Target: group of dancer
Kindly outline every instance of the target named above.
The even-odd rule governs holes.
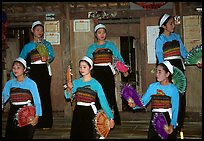
[[[37,126],[39,128],[51,128],[53,123],[50,90],[51,75],[50,64],[54,59],[54,53],[51,44],[42,38],[43,34],[43,25],[39,20],[33,23],[31,30],[34,36],[33,41],[25,45],[21,52],[19,57],[15,60],[12,68],[15,78],[7,82],[2,93],[3,99],[3,103],[6,103],[10,96],[10,102],[11,106],[7,123],[6,138],[32,138],[34,130],[33,126]],[[125,62],[115,44],[106,40],[107,29],[104,24],[97,24],[94,29],[95,35],[97,41],[88,47],[87,53],[79,61],[79,68],[80,78],[74,80],[66,84],[64,94],[66,99],[74,98],[76,103],[73,113],[70,136],[71,139],[78,138],[83,138],[95,139],[99,137],[95,129],[94,120],[95,116],[100,109],[103,109],[109,120],[109,126],[113,129],[117,125],[121,125],[121,120],[115,96],[115,75],[117,75],[116,71],[113,66],[114,59],[117,58],[121,63],[125,65]],[[143,105],[148,106],[151,99],[152,110],[152,119],[156,113],[163,113],[168,123],[168,127],[165,131],[169,134],[168,138],[177,138],[177,133],[183,129],[184,120],[185,116],[186,98],[185,94],[179,93],[178,88],[172,83],[173,67],[176,66],[184,72],[185,68],[183,61],[187,56],[187,52],[179,35],[174,32],[175,25],[173,17],[167,14],[165,14],[160,17],[159,23],[160,33],[155,43],[156,55],[157,59],[156,74],[157,82],[151,83],[142,98]],[[31,105],[35,107],[35,114],[33,119],[25,127],[19,127],[18,121],[15,115],[19,110],[27,105]],[[148,137],[150,139],[161,138],[153,127],[152,122],[150,122]],[[42,58],[37,49],[39,44],[43,44],[48,49],[48,54],[46,57]],[[25,59],[29,57],[30,67],[29,78],[24,75],[27,66]],[[139,107],[133,103],[129,102],[127,104],[135,110]],[[122,73],[126,78],[129,74],[128,69]]]
[[[125,64],[125,63],[116,46],[111,42],[106,40],[106,28],[104,24],[99,24],[95,26],[95,36],[98,41],[89,46],[85,57],[82,58],[89,58],[88,60],[84,59],[80,60],[79,70],[82,76],[79,80],[74,80],[72,84],[68,84],[68,88],[72,89],[72,93],[76,94],[77,107],[75,107],[72,123],[71,134],[70,138],[90,138],[91,134],[95,139],[97,137],[92,134],[94,133],[87,130],[91,127],[94,127],[94,122],[91,122],[88,116],[82,118],[83,112],[79,111],[79,107],[82,108],[86,107],[89,102],[89,107],[93,120],[94,116],[94,109],[90,108],[92,102],[94,102],[94,106],[98,109],[103,108],[108,117],[111,122],[113,118],[115,125],[121,125],[120,115],[118,109],[115,97],[115,84],[114,75],[116,74],[114,70],[111,66],[114,58],[118,58],[121,62]],[[168,14],[164,14],[160,19],[159,25],[160,27],[160,33],[156,41],[156,55],[158,60],[156,78],[157,76],[157,82],[151,84],[142,98],[145,106],[148,105],[150,100],[152,99],[151,103],[153,103],[154,107],[152,107],[152,119],[155,113],[160,112],[164,113],[169,125],[167,131],[169,135],[169,138],[177,138],[177,130],[180,131],[183,127],[185,108],[184,101],[186,100],[180,96],[184,95],[179,93],[178,89],[172,82],[173,66],[183,67],[183,59],[185,59],[187,55],[187,52],[178,34],[174,33],[175,24],[174,23],[174,18]],[[106,100],[103,102],[100,95],[101,95],[99,91],[92,88],[96,94],[93,101],[92,101],[87,102],[86,100],[90,98],[87,98],[88,94],[82,94],[82,92],[79,93],[82,87],[86,87],[89,86],[85,83],[93,81],[92,79],[97,80],[96,84],[100,85],[101,90],[107,100],[109,105],[108,110],[104,108],[104,104],[107,104]],[[93,70],[90,66],[90,72],[92,69],[92,76],[88,73],[89,77],[88,81],[83,80],[87,77],[87,74],[83,71],[82,60],[84,60],[88,65],[92,66],[93,62]],[[148,138],[162,138],[155,131],[151,122],[150,124]],[[131,103],[127,104],[134,109],[137,109],[137,106]],[[114,112],[114,117],[110,116],[111,113],[110,108],[113,108]],[[128,71],[122,73],[126,78],[128,75]],[[69,93],[65,92],[65,97],[69,99]],[[87,125],[87,120],[93,124]],[[84,127],[83,129],[81,128],[81,132],[79,132],[79,127]],[[79,104],[77,103],[86,102],[86,104]],[[157,96],[161,96],[158,100]],[[88,85],[91,87],[91,84]],[[80,85],[78,84],[80,81]]]

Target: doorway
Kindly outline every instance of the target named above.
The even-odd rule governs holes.
[[[135,54],[135,48],[133,44],[134,44],[134,39],[135,41],[134,37],[130,36],[121,36],[120,39],[120,45],[121,49],[120,51],[126,65],[128,65],[130,67],[129,71],[129,75],[126,77],[125,78],[122,74],[121,76],[121,80],[122,84],[129,84],[134,88],[136,89],[136,71]],[[122,98],[122,111],[132,111],[132,108],[129,107],[127,103],[127,101]]]

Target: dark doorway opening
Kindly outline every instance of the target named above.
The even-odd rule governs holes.
[[[130,36],[124,36],[120,37],[121,54],[125,62],[125,64],[129,65],[130,66],[129,73],[128,77],[124,77],[122,74],[121,77],[122,85],[126,84],[130,84],[132,87],[136,88],[136,80],[135,67],[136,69],[135,64],[135,48],[133,47],[133,43],[134,37]],[[122,111],[132,111],[132,108],[129,107],[127,103],[127,101],[122,98]]]
[[[20,47],[19,45],[20,51],[21,51],[24,45],[30,41],[30,28],[26,27],[19,27],[17,28],[8,28],[7,33],[7,38],[17,38],[19,41],[19,43]]]

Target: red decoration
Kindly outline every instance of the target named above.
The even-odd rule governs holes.
[[[168,2],[135,2],[136,4],[142,7],[146,10],[158,9],[167,3]]]

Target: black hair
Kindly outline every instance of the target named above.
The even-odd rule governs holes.
[[[174,17],[170,16],[164,21],[164,23],[162,25],[166,26],[167,22],[172,18]],[[164,28],[163,27],[159,27],[159,36],[164,32]],[[158,25],[160,25],[160,22],[162,18],[164,15],[164,14],[159,18],[159,22]]]

